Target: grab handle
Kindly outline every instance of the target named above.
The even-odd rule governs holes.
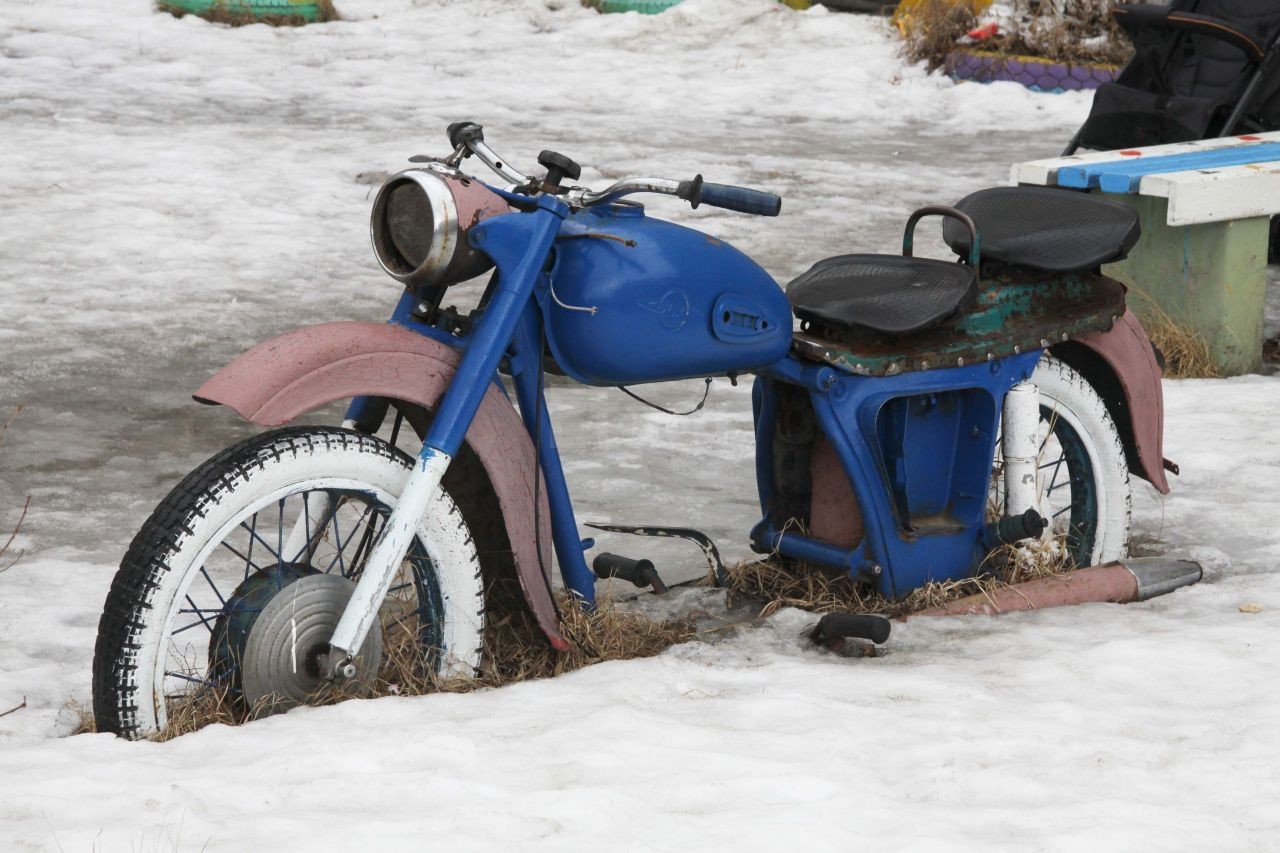
[[[970,250],[967,263],[976,270],[980,263],[980,244],[978,232],[973,219],[963,212],[953,207],[935,205],[923,207],[912,213],[907,222],[903,239],[903,256],[908,257],[913,257],[913,248],[914,232],[917,222],[926,216],[935,215],[954,218],[966,226],[970,235]]]

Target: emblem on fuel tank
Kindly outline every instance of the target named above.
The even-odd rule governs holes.
[[[677,290],[667,291],[661,298],[650,300],[640,300],[637,304],[643,308],[659,315],[659,324],[669,331],[676,331],[683,327],[688,319],[690,311],[689,302],[685,293]]]

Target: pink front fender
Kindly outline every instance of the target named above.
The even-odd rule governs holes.
[[[1149,338],[1137,317],[1127,309],[1125,313],[1108,331],[1091,333],[1078,338],[1076,343],[1053,348],[1053,353],[1074,367],[1101,395],[1122,437],[1131,471],[1149,481],[1162,495],[1169,492],[1163,455],[1163,401],[1160,368]],[[1076,346],[1082,346],[1086,352],[1082,353]]]
[[[262,343],[235,359],[200,387],[194,396],[198,402],[227,405],[252,423],[268,426],[281,425],[330,402],[360,396],[386,397],[433,410],[452,380],[460,357],[452,348],[398,326],[355,322],[338,322],[297,329]],[[519,415],[497,386],[490,386],[465,441],[478,458],[495,493],[510,545],[520,587],[540,627],[556,649],[567,649],[549,592],[548,579],[542,578],[536,546],[533,499],[535,468],[534,449]],[[540,542],[544,543],[543,566],[552,566],[550,520],[543,489]]]

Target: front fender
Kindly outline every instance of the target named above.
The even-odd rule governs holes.
[[[1057,345],[1050,350],[1083,376],[1101,396],[1121,435],[1130,471],[1149,481],[1162,495],[1170,492],[1164,469],[1168,464],[1163,457],[1163,399],[1161,381],[1162,372],[1150,340],[1138,318],[1127,309],[1109,330],[1082,335],[1073,342]]]
[[[334,401],[361,396],[384,397],[432,411],[451,383],[461,355],[448,346],[399,326],[356,322],[338,322],[300,328],[264,342],[238,357],[203,384],[193,397],[201,403],[226,405],[251,422],[265,426],[283,425],[304,413]],[[552,566],[550,518],[545,489],[541,489],[540,536],[535,537],[534,489],[535,453],[522,421],[496,383],[488,391],[466,435],[466,446],[451,466],[450,475],[461,476],[468,447],[487,476],[498,506],[485,507],[484,500],[460,500],[446,474],[445,485],[465,511],[499,513],[521,591],[542,630],[557,649],[567,649],[550,592],[550,579],[543,576],[540,566]],[[493,543],[479,542],[487,590],[508,571]],[[534,541],[544,545],[541,562]],[[457,484],[463,490],[476,484],[463,482]]]

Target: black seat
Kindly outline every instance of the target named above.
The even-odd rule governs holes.
[[[967,196],[955,206],[973,219],[978,231],[982,259],[1054,272],[1067,272],[1093,269],[1102,264],[1123,260],[1141,235],[1138,213],[1134,209],[1120,202],[1058,188],[1030,187],[1001,187],[983,190]],[[949,219],[944,222],[944,239],[958,255],[967,256],[970,250],[970,235],[962,223]]]
[[[965,265],[943,261],[888,255],[842,255],[822,260],[787,286],[787,295],[798,318],[822,325],[838,328],[862,328],[884,333],[901,334],[925,330],[958,315],[974,303],[977,293],[977,278],[974,270]]]

